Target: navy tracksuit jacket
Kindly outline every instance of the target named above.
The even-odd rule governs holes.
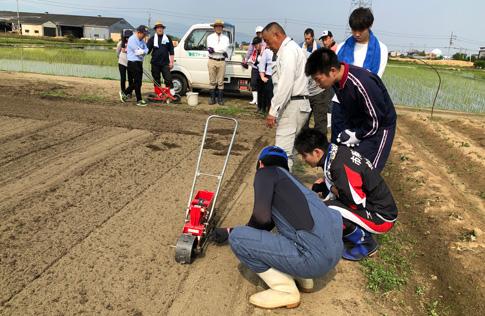
[[[341,116],[339,121],[343,124],[338,129],[337,134],[346,129],[356,132],[356,136],[362,142],[354,149],[371,161],[375,168],[381,171],[384,167],[391,149],[396,126],[396,112],[392,101],[384,84],[378,75],[372,73],[364,68],[342,63],[345,67],[344,75],[338,84],[334,85],[334,89],[338,98],[340,109],[334,114]]]

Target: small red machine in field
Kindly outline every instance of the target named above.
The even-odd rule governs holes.
[[[180,95],[176,94],[172,94],[169,87],[163,87],[155,81],[151,74],[146,70],[144,69],[143,71],[145,75],[154,85],[154,93],[150,93],[148,97],[147,98],[148,101],[155,103],[161,103],[166,104],[175,103],[179,103],[181,99]]]
[[[196,255],[201,253],[210,231],[214,223],[210,223],[213,216],[215,206],[229,158],[236,134],[238,126],[238,122],[233,118],[224,117],[222,116],[212,115],[207,118],[199,154],[194,178],[185,214],[185,220],[182,233],[176,244],[175,258],[178,263],[191,263]],[[234,122],[232,134],[222,168],[221,172],[217,174],[213,174],[200,172],[200,165],[208,132],[209,123],[214,120],[228,120]],[[200,190],[195,193],[195,189],[201,176],[210,177],[215,177],[217,180],[216,191]]]

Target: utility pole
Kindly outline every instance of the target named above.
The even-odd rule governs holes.
[[[148,23],[147,27],[150,28],[151,22],[151,12],[149,12],[148,19]]]
[[[20,17],[19,8],[19,0],[16,1],[17,7],[17,26],[18,34],[21,35]]]
[[[448,57],[450,57],[451,49],[452,45],[453,47],[454,42],[457,38],[457,36],[452,33],[454,32],[451,32],[449,43],[448,52]]]

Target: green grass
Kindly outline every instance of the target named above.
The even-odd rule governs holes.
[[[12,59],[16,60],[20,59],[38,61],[44,61],[50,63],[93,65],[100,66],[112,66],[114,67],[118,65],[118,59],[115,50],[96,50],[80,49],[58,48],[31,48],[9,47],[2,47],[0,50],[0,59]]]
[[[106,100],[106,98],[102,96],[98,95],[88,94],[83,94],[76,97],[77,100],[80,101],[87,103],[98,103],[102,101]]]
[[[84,39],[73,39],[71,42],[68,38],[60,37],[48,37],[26,36],[21,36],[10,34],[6,35],[0,32],[0,46],[3,45],[21,44],[30,45],[50,45],[70,47],[71,46],[116,46],[113,42],[110,43],[105,41],[101,41]]]
[[[214,110],[214,114],[224,116],[237,116],[243,113],[244,111],[245,110],[238,107],[228,106],[226,107],[221,107]]]
[[[50,91],[45,91],[40,94],[42,98],[63,98],[67,97],[67,94],[62,90],[48,90]]]
[[[377,256],[363,260],[361,263],[364,270],[364,274],[367,278],[367,285],[369,289],[375,292],[386,293],[395,290],[400,290],[406,283],[411,269],[408,259],[401,250],[401,242],[394,237],[392,233],[390,234],[379,235],[378,239],[380,246]]]

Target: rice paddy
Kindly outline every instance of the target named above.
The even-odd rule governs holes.
[[[119,79],[115,49],[94,50],[88,49],[33,47],[29,48],[1,46],[0,51],[0,70],[30,72],[58,75],[113,79]],[[383,79],[390,94],[395,104],[424,108],[430,107],[438,84],[438,79],[436,73],[425,65],[390,62],[387,67]],[[485,71],[481,70],[439,67],[438,70],[442,78],[442,85],[436,103],[436,109],[453,110],[467,112],[485,112]],[[147,59],[144,67],[149,67]]]

